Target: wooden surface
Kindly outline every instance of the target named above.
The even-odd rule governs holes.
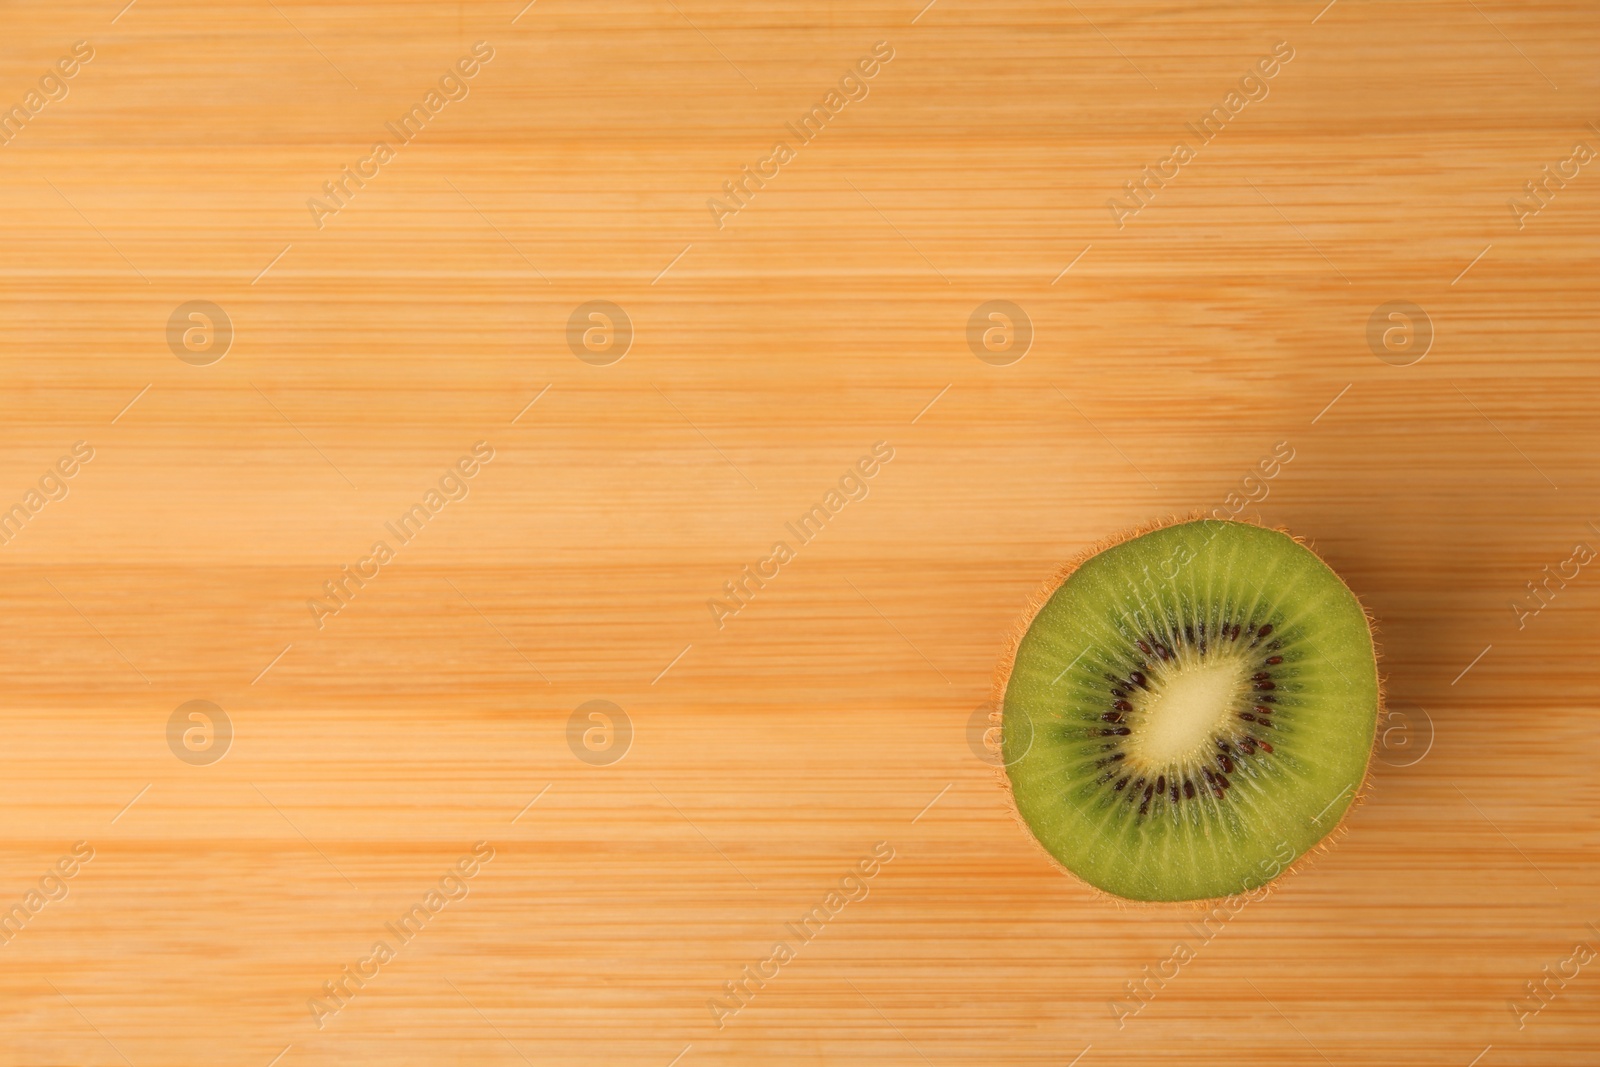
[[[1586,566],[1523,625],[1511,603],[1600,534],[1595,343],[1600,177],[1591,162],[1520,222],[1507,200],[1600,136],[1600,12],[1584,3],[1107,4],[578,2],[350,5],[27,2],[0,13],[0,103],[19,101],[81,39],[95,55],[0,151],[0,503],[18,503],[79,440],[94,454],[0,551],[5,774],[0,775],[0,892],[27,920],[0,948],[2,1064],[1064,1064],[1592,1064],[1600,1038],[1600,962],[1568,962],[1580,943],[1600,947],[1594,653],[1600,581]],[[1194,909],[1116,907],[1053,871],[1012,821],[973,723],[1023,606],[1057,565],[1097,539],[1148,519],[1233,505],[1310,538],[1378,618],[1392,721],[1362,804],[1330,852],[1204,935]],[[480,40],[494,57],[319,230],[307,205]],[[168,316],[195,299],[222,306],[236,333],[224,359],[194,366],[168,348]],[[591,299],[624,307],[635,333],[621,361],[595,366],[568,348],[567,318]],[[1021,306],[1034,334],[1019,362],[985,363],[967,345],[968,316],[991,299]],[[1435,337],[1421,362],[1379,359],[1367,321],[1391,300],[1424,308]],[[480,440],[495,454],[408,545],[385,531]],[[785,531],[882,440],[894,455],[807,545]],[[405,945],[387,930],[481,840],[495,856]],[[808,145],[786,131],[882,40],[894,54]],[[1294,54],[1209,144],[1187,132],[1281,41]],[[382,538],[396,556],[322,627],[306,603]],[[223,708],[234,734],[219,762],[187,749],[168,721],[191,699]],[[585,747],[568,720],[592,699],[621,707],[633,736],[620,762]],[[720,630],[707,602],[782,539],[795,553]],[[719,229],[707,202],[782,139],[795,155]],[[880,842],[894,854],[808,943],[790,933]],[[382,939],[397,953],[319,1028],[311,1000]],[[1197,152],[1120,227],[1107,203],[1182,140]],[[720,1028],[707,1004],[780,942],[796,954]],[[26,895],[78,841],[94,851],[55,899],[28,916]],[[1294,452],[1255,504],[1226,503],[1281,440]],[[1565,970],[1537,1014],[1526,984]]]

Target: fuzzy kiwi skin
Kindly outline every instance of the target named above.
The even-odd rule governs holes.
[[[1300,538],[1261,525],[1190,517],[1147,525],[1096,545],[1056,573],[1039,592],[1018,627],[997,673],[994,720],[1002,725],[1002,749],[1008,757],[996,774],[1007,790],[1012,813],[1053,864],[1099,891],[1120,900],[1145,901],[1195,901],[1229,899],[1248,892],[1253,900],[1271,882],[1325,850],[1349,809],[1362,797],[1383,702],[1382,682],[1378,677],[1371,619],[1345,584]],[[1229,876],[1209,879],[1199,875],[1186,886],[1161,885],[1158,879],[1135,886],[1099,878],[1069,865],[1070,855],[1059,854],[1023,814],[1011,765],[1020,758],[1014,750],[1018,740],[1007,697],[1022,643],[1044,608],[1081,566],[1108,550],[1137,538],[1182,525],[1247,528],[1256,535],[1284,537],[1312,558],[1348,602],[1347,609],[1361,620],[1367,670],[1358,673],[1353,715],[1366,706],[1372,708],[1363,743],[1357,733],[1345,733],[1343,771],[1331,784],[1338,785],[1354,772],[1354,783],[1323,811],[1314,833],[1303,833],[1291,847],[1278,846],[1260,857],[1260,863],[1232,870]],[[1355,636],[1347,614],[1344,631],[1332,631],[1349,646]],[[1359,771],[1355,771],[1355,744],[1361,742]],[[1040,802],[1035,789],[1032,806],[1037,819]],[[1258,841],[1266,836],[1265,832],[1244,837]]]

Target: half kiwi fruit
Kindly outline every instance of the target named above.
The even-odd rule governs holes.
[[[1208,519],[1169,525],[1107,547],[1076,566],[1038,611],[1016,649],[1004,690],[1001,747],[1018,813],[1042,846],[1068,870],[1106,892],[1134,900],[1167,901],[1214,898],[1255,889],[1275,877],[1333,830],[1360,790],[1371,753],[1381,697],[1369,620],[1355,596],[1321,559],[1290,535],[1244,523]]]

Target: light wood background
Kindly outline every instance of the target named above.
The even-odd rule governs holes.
[[[1588,566],[1520,629],[1511,601],[1600,531],[1596,342],[1600,175],[1590,163],[1519,229],[1506,200],[1600,133],[1600,11],[1582,2],[1167,4],[716,2],[359,3],[29,0],[0,11],[0,103],[16,102],[80,39],[96,56],[0,153],[0,502],[9,509],[79,439],[96,455],[0,552],[4,740],[0,779],[0,905],[16,904],[77,840],[95,857],[0,950],[0,1064],[936,1064],[1582,1064],[1600,1043],[1600,962],[1587,965],[1521,1026],[1508,1003],[1600,932],[1595,645],[1600,579]],[[1394,731],[1337,846],[1197,947],[1192,909],[1117,907],[1051,870],[1017,826],[969,728],[1024,605],[1061,561],[1134,523],[1220,506],[1279,440],[1296,453],[1250,513],[1309,537],[1378,618]],[[305,604],[480,439],[496,459],[320,631]],[[894,61],[720,231],[704,204],[883,39]],[[495,59],[321,231],[305,205],[481,39]],[[469,887],[320,1030],[306,1006],[480,839],[497,850]],[[895,459],[724,628],[705,606],[880,439]],[[1281,40],[1296,52],[1269,87],[1120,230],[1105,206]],[[881,840],[896,858],[722,1029],[706,1007]],[[625,307],[637,335],[622,361],[594,367],[567,348],[567,316],[595,298]],[[194,367],[167,348],[167,317],[190,299],[223,306],[237,335],[221,361]],[[1024,307],[1036,336],[1020,362],[994,367],[967,348],[967,317],[988,299]],[[625,759],[594,767],[568,748],[568,717],[594,698],[623,707],[634,735]],[[1420,363],[1391,366],[1366,341],[1373,309],[1399,299],[1422,306],[1436,335]],[[235,736],[220,762],[183,763],[166,741],[173,709],[196,698],[224,708]],[[1124,1026],[1108,1005],[1181,943],[1198,950]]]

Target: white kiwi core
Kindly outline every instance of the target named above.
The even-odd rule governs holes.
[[[1202,762],[1241,707],[1241,697],[1248,691],[1249,668],[1242,656],[1213,656],[1207,658],[1180,656],[1174,661],[1153,668],[1148,679],[1149,689],[1137,691],[1131,696],[1134,712],[1129,721],[1131,732],[1127,740],[1130,759],[1141,767],[1156,769]]]

